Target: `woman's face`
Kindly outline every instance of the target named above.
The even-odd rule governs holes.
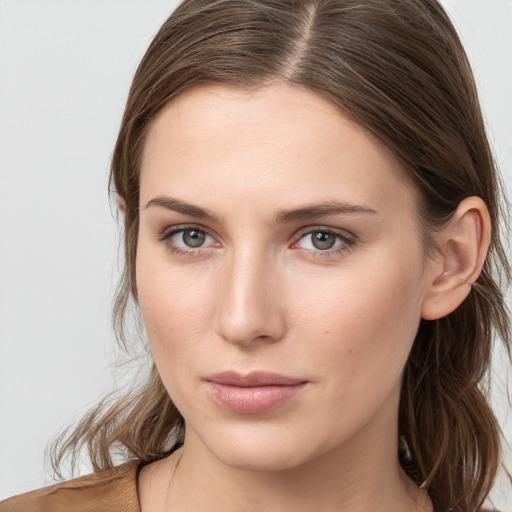
[[[140,223],[136,271],[139,300],[154,360],[170,396],[186,421],[186,442],[232,467],[283,470],[332,453],[361,453],[360,447],[370,448],[374,458],[389,450],[396,455],[397,415],[402,372],[416,333],[429,283],[429,269],[419,235],[415,192],[388,151],[362,128],[343,116],[334,105],[309,90],[282,84],[269,86],[252,93],[218,85],[189,89],[168,104],[156,118],[149,133],[142,162],[140,200]]]

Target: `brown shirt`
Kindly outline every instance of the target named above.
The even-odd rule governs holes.
[[[16,496],[0,502],[0,512],[140,512],[137,491],[137,477],[141,465],[140,461],[135,460],[110,469],[70,480],[37,490]]]
[[[0,503],[0,512],[141,512],[138,500],[137,485],[138,474],[142,465],[140,461],[134,460],[111,469],[84,476],[10,498]],[[482,508],[481,512],[492,512]]]

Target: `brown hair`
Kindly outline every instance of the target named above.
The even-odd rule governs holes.
[[[500,427],[486,399],[493,341],[499,336],[511,356],[509,318],[496,275],[510,281],[510,268],[500,238],[500,209],[498,177],[485,131],[472,72],[459,39],[446,13],[436,0],[185,0],[163,25],[147,51],[135,75],[112,160],[111,183],[126,205],[124,228],[126,265],[115,303],[114,320],[120,341],[125,342],[125,321],[131,300],[137,301],[135,266],[137,248],[140,159],[149,125],[163,106],[184,89],[201,84],[219,82],[250,89],[281,81],[313,90],[337,105],[347,115],[373,133],[394,153],[420,192],[421,225],[427,249],[434,250],[430,234],[448,221],[463,198],[480,196],[488,206],[493,224],[491,247],[482,272],[464,303],[449,316],[435,321],[422,321],[405,369],[399,413],[399,432],[409,447],[399,455],[405,471],[417,483],[427,487],[436,510],[478,510],[491,489],[500,461]],[[54,445],[54,468],[68,450],[75,454],[86,444],[95,470],[112,466],[112,455],[121,448],[127,458],[136,457],[149,462],[164,457],[183,437],[183,419],[172,403],[153,364],[145,386],[116,400],[104,401],[89,413],[69,437]]]

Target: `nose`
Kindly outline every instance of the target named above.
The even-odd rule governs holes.
[[[282,296],[283,289],[278,267],[272,257],[256,256],[253,251],[248,251],[253,253],[244,253],[233,255],[218,275],[218,300],[216,313],[215,326],[216,333],[230,343],[246,347],[253,347],[262,343],[275,342],[282,338],[286,331],[286,321]]]

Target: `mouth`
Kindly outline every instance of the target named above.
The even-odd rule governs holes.
[[[246,375],[230,371],[214,374],[205,379],[207,388],[214,401],[223,408],[239,414],[256,414],[280,407],[291,400],[304,389],[308,382],[304,380],[267,372],[252,372]]]

